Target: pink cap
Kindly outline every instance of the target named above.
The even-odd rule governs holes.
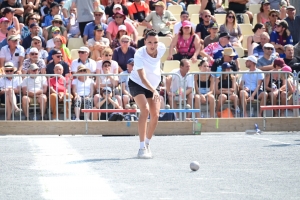
[[[1,23],[5,21],[9,21],[8,18],[4,17],[3,16],[0,20],[0,24]]]
[[[182,27],[192,27],[192,23],[189,21],[186,20],[182,22]]]
[[[291,66],[290,68],[288,65],[284,65],[284,67],[282,67],[281,71],[290,72],[292,72]]]

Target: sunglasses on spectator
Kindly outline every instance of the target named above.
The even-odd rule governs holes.
[[[227,18],[231,18],[234,19],[234,16],[227,16]]]
[[[104,14],[94,14],[94,16],[102,16]]]
[[[85,69],[81,70],[78,72],[87,72],[87,70]]]
[[[264,49],[268,50],[272,50],[274,49],[270,47],[266,47]]]
[[[11,73],[15,71],[13,70],[7,70],[4,72],[9,73]]]
[[[104,56],[109,57],[107,56],[112,56],[112,54],[107,54]]]
[[[105,90],[103,90],[103,94],[104,93],[110,94],[112,92]]]
[[[83,51],[78,51],[79,54],[85,54],[87,52]]]
[[[208,18],[212,17],[210,16],[212,15],[206,15],[203,17]]]
[[[35,18],[34,19],[33,17],[28,19],[32,20],[37,20],[39,19]]]
[[[54,34],[60,34],[60,31],[53,31],[55,32],[51,32]]]
[[[35,70],[31,70],[34,72],[38,71],[38,69],[33,69]]]
[[[60,56],[56,56],[56,58],[62,58],[61,54]]]
[[[106,65],[103,65],[103,67],[110,67],[112,65],[108,64],[104,64]]]
[[[38,53],[30,53],[30,55],[38,55]]]
[[[40,42],[34,42],[35,45],[40,44]]]
[[[271,15],[271,17],[278,17],[278,15]]]
[[[124,40],[120,42],[125,43],[129,43],[129,41],[127,40],[124,41]]]
[[[53,23],[60,23],[58,24],[62,25],[62,22],[60,21],[53,21]]]

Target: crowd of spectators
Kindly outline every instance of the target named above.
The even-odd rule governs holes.
[[[275,71],[300,72],[300,32],[298,26],[300,22],[300,16],[296,16],[296,8],[287,0],[254,0],[247,5],[247,0],[229,0],[228,8],[224,8],[224,0],[197,0],[193,1],[171,0],[146,1],[136,0],[131,1],[117,0],[106,1],[88,0],[1,0],[0,5],[1,14],[0,23],[0,74],[23,74],[17,78],[0,78],[0,91],[1,103],[5,103],[7,119],[11,119],[11,113],[24,113],[25,119],[29,119],[29,108],[31,104],[39,104],[42,118],[47,119],[45,114],[49,100],[52,119],[58,119],[57,104],[71,98],[76,120],[80,119],[80,108],[123,108],[134,101],[128,88],[128,76],[133,68],[136,49],[144,46],[144,36],[151,30],[157,31],[159,37],[170,38],[167,60],[179,60],[181,65],[174,67],[173,73],[177,73],[179,76],[162,77],[162,83],[159,88],[162,92],[162,100],[176,107],[176,96],[182,80],[188,81],[183,89],[188,103],[200,109],[201,104],[207,102],[210,107],[210,115],[215,116],[214,112],[222,112],[222,106],[227,99],[233,101],[233,109],[237,110],[242,106],[246,117],[245,106],[249,100],[258,99],[262,105],[266,104],[266,99],[270,98],[273,104],[283,103],[291,103],[290,98],[291,89],[287,89],[288,77],[264,75],[261,71]],[[246,40],[248,57],[245,65],[251,71],[260,72],[251,77],[251,73],[242,76],[239,83],[235,74],[225,74],[199,75],[189,78],[184,77],[190,72],[190,64],[199,62],[199,72],[224,72],[239,71],[241,67],[236,48],[243,48],[243,40]],[[256,16],[257,24],[253,24],[253,34],[245,38],[240,23],[242,13],[247,14],[251,24]],[[189,4],[202,4],[199,13],[199,21],[196,25],[190,21],[191,15],[187,10]],[[78,50],[76,60],[72,56],[68,41],[72,38],[79,38],[83,44]],[[178,21],[175,16],[168,8],[174,5],[179,5],[183,8]],[[247,8],[251,4],[260,4],[260,12],[255,15]],[[225,14],[224,23],[219,25],[216,21],[216,14]],[[139,36],[138,27],[144,27],[144,34]],[[107,119],[103,116],[93,115],[92,119]],[[69,119],[69,102],[66,117]],[[254,84],[250,80],[254,78],[258,81]],[[39,74],[47,74],[47,76],[35,76]],[[121,74],[121,76],[113,76],[109,74]],[[88,77],[84,74],[96,74]],[[267,80],[268,86],[262,83]],[[22,110],[18,102],[22,102]],[[274,89],[274,83],[278,91]]]

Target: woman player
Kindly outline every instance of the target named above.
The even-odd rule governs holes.
[[[145,39],[145,45],[137,50],[134,56],[134,66],[132,71],[130,75],[129,83],[128,83],[131,94],[140,110],[140,114],[138,124],[138,129],[140,141],[140,148],[138,152],[138,158],[152,158],[152,154],[149,147],[150,141],[155,130],[158,122],[160,106],[160,96],[157,88],[161,80],[160,58],[165,54],[166,48],[163,43],[158,42],[158,36],[156,32],[151,31],[146,34]],[[148,132],[147,131],[147,120],[150,112],[150,119],[149,123]]]

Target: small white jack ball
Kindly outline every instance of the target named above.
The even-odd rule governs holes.
[[[165,109],[170,109],[170,105],[167,104],[165,107]]]
[[[186,104],[185,109],[190,109],[192,107],[188,104]]]
[[[130,105],[128,104],[126,104],[125,107],[125,109],[130,109]]]
[[[200,164],[196,161],[194,161],[190,163],[190,168],[192,171],[196,171],[200,168]]]
[[[130,107],[133,109],[137,109],[137,105],[135,104],[134,104]]]

